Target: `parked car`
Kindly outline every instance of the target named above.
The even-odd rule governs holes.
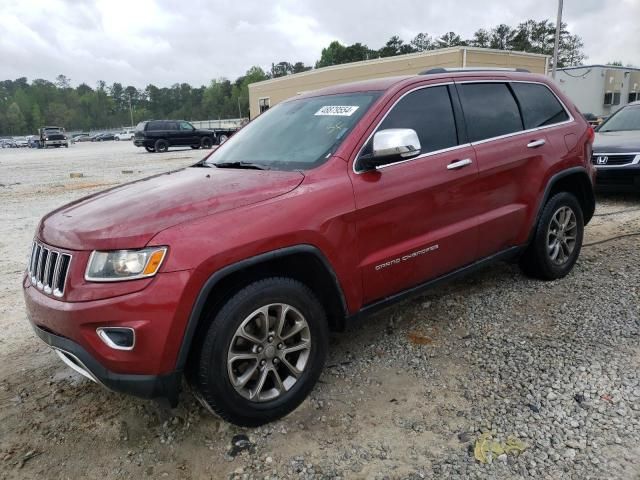
[[[92,137],[87,133],[81,133],[73,136],[71,140],[72,143],[79,143],[84,142],[91,141]]]
[[[143,147],[149,152],[166,152],[170,146],[190,146],[194,149],[202,148],[209,149],[216,143],[215,133],[210,130],[205,130],[197,129],[188,122],[181,120],[153,120],[141,122],[136,126],[134,140],[134,145],[138,147]]]
[[[16,148],[17,146],[16,142],[11,138],[7,138],[0,140],[0,144],[1,148]]]
[[[628,192],[633,191],[640,192],[640,100],[622,107],[597,128],[593,150],[593,162],[597,171],[596,184],[597,190]]]
[[[25,148],[29,146],[29,145],[28,141],[26,137],[14,137],[13,140],[17,148]]]
[[[110,132],[105,132],[107,133],[101,133],[91,137],[91,141],[94,142],[112,141],[116,139],[114,134]]]
[[[115,138],[113,138],[117,141],[124,140],[132,140],[134,137],[135,132],[132,128],[131,130],[125,130],[115,134]]]
[[[545,280],[557,280],[570,273],[579,256],[584,228],[594,214],[592,148],[593,131],[575,107],[546,76],[502,71],[459,72],[436,69],[417,76],[387,78],[326,88],[297,96],[268,110],[195,166],[114,188],[53,211],[39,222],[23,286],[28,316],[36,332],[70,367],[114,390],[176,403],[184,372],[206,407],[237,425],[256,426],[279,418],[295,409],[311,391],[322,370],[329,346],[329,329],[342,330],[346,324],[447,280],[498,260],[517,260],[526,274]],[[140,127],[140,139],[147,138],[149,129]]]

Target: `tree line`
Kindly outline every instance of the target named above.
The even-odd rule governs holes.
[[[0,134],[15,135],[34,133],[43,125],[59,125],[71,130],[87,131],[106,128],[114,128],[152,118],[174,118],[200,120],[246,117],[249,113],[248,84],[332,65],[458,46],[470,46],[553,55],[555,26],[550,20],[528,20],[513,27],[502,23],[490,29],[479,29],[468,40],[452,31],[436,37],[423,31],[407,42],[395,34],[380,49],[372,49],[361,42],[346,46],[335,40],[322,50],[320,58],[313,67],[300,62],[281,61],[272,64],[269,71],[255,65],[234,81],[224,78],[212,80],[208,86],[194,87],[186,83],[175,84],[170,87],[160,87],[150,84],[143,89],[117,82],[109,85],[100,79],[94,88],[84,83],[72,88],[70,79],[63,75],[58,75],[54,81],[36,79],[30,82],[24,77],[13,80],[0,81]],[[564,22],[561,29],[558,67],[580,65],[586,57],[583,52],[584,45],[580,37],[567,31]]]

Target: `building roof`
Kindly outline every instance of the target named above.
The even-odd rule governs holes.
[[[379,58],[323,67],[302,72],[257,82],[249,85],[265,85],[291,79],[293,77],[299,78],[313,75],[321,71],[326,71],[347,69],[356,66],[372,64],[377,64],[389,62],[395,62],[401,59],[408,59],[431,56],[437,56],[453,52],[468,51],[488,52],[499,53],[505,55],[535,57],[551,58],[549,55],[516,51],[464,46],[457,46],[406,54]]]
[[[585,65],[568,67],[558,68],[557,71],[559,72],[567,70],[585,69],[594,68],[616,69],[629,71],[630,70],[636,71],[640,71],[640,68],[636,67],[629,67],[613,65],[591,64],[593,65]]]

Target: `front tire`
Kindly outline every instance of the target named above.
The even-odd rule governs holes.
[[[154,153],[155,151],[156,150],[152,147],[145,146],[146,151],[150,153]]]
[[[584,230],[584,219],[582,209],[575,196],[567,192],[562,192],[553,196],[547,203],[542,212],[531,243],[528,247],[520,261],[521,269],[529,276],[545,280],[553,280],[562,278],[570,272],[577,261],[582,245]]]
[[[202,399],[212,410],[226,420],[240,426],[255,427],[277,419],[291,412],[304,400],[315,384],[324,366],[328,347],[328,331],[326,315],[323,307],[310,289],[298,281],[286,278],[268,278],[253,283],[239,291],[218,312],[209,312],[210,325],[205,335],[200,351],[195,379]]]
[[[200,145],[191,145],[191,148],[195,150],[200,148]]]

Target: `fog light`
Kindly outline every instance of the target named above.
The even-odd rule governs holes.
[[[125,327],[102,327],[95,330],[100,339],[108,346],[113,349],[120,350],[132,350],[135,345],[135,332],[133,328]]]

